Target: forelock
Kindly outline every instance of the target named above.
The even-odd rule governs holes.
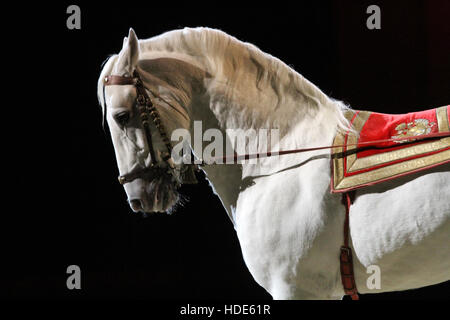
[[[106,106],[104,98],[104,80],[106,76],[111,75],[112,71],[113,68],[117,59],[118,55],[110,55],[102,64],[102,70],[99,77],[97,85],[97,95],[99,103],[102,109],[102,117],[104,120],[106,113]]]

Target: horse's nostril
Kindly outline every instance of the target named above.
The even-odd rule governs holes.
[[[131,207],[133,211],[137,212],[139,211],[143,211],[143,207],[141,201],[138,199],[134,199],[129,201]]]

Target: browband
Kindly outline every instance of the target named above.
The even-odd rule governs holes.
[[[105,86],[114,85],[135,85],[136,83],[136,78],[134,77],[129,77],[113,75],[109,75],[104,78],[104,82]]]

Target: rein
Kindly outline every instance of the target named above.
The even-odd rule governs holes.
[[[319,150],[339,148],[345,148],[351,146],[356,146],[358,147],[349,151],[355,151],[361,148],[373,147],[382,149],[383,148],[389,148],[393,146],[379,147],[375,146],[378,144],[390,142],[400,142],[413,143],[417,140],[426,140],[430,139],[446,137],[450,137],[450,132],[439,132],[435,133],[417,136],[412,136],[397,138],[393,138],[362,142],[358,143],[337,145],[317,147],[297,149],[288,150],[284,150],[276,152],[259,153],[251,154],[229,156],[225,156],[211,159],[211,160],[206,162],[202,160],[201,166],[206,165],[212,165],[219,161],[226,162],[233,161],[235,162],[244,160],[265,158],[274,156],[291,154],[307,152]]]
[[[149,167],[130,173],[123,175],[118,178],[120,183],[123,184],[130,182],[139,177],[140,173],[144,173],[153,168],[161,168],[157,163],[154,149],[152,143],[149,120],[151,120],[157,129],[166,147],[167,151],[162,154],[162,160],[173,170],[176,168],[171,155],[172,151],[172,146],[170,142],[166,131],[162,123],[158,112],[147,92],[148,89],[145,88],[137,70],[135,70],[132,77],[127,76],[109,75],[104,78],[104,86],[117,85],[131,85],[135,86],[137,94],[136,102],[140,113],[141,122],[146,136],[150,154],[152,159],[152,163]],[[349,151],[356,152],[358,149],[370,147],[379,148],[388,148],[393,146],[382,147],[384,146],[377,147],[377,144],[392,142],[412,143],[421,140],[446,137],[450,137],[450,132],[438,132],[429,134],[414,136],[408,136],[397,138],[393,138],[362,142],[357,143],[316,147],[287,150],[272,152],[249,154],[239,155],[235,154],[231,156],[215,157],[206,161],[201,159],[185,164],[188,166],[205,166],[226,163],[233,163],[244,160],[267,158],[274,156],[293,154],[328,149],[357,147]],[[160,97],[149,90],[154,97]]]

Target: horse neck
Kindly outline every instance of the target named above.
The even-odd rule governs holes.
[[[292,73],[287,84],[274,84],[264,87],[250,81],[243,81],[239,79],[256,79],[251,70],[246,74],[239,73],[239,78],[233,72],[221,70],[220,74],[216,74],[206,81],[205,93],[196,105],[193,115],[194,120],[199,120],[208,125],[202,129],[213,128],[219,128],[224,134],[226,129],[257,129],[276,130],[279,137],[279,143],[272,142],[266,150],[258,150],[258,152],[287,150],[330,145],[337,129],[345,125],[341,104],[330,99],[311,83],[297,74]],[[265,168],[249,164],[242,167],[243,176],[272,173],[304,160],[321,152],[316,152],[266,159],[261,162]],[[292,75],[300,78],[293,81]],[[266,77],[276,79],[272,74]],[[213,170],[220,170],[218,166]],[[227,66],[231,63],[222,63]],[[286,79],[277,79],[282,82]]]
[[[219,85],[213,83],[209,80],[211,87],[206,88],[204,95],[194,97],[192,102],[193,108],[192,113],[193,121],[201,121],[203,132],[210,128],[220,129],[225,142],[227,129],[236,128],[245,130],[251,127],[258,129],[278,129],[280,137],[279,144],[271,145],[268,151],[290,150],[294,149],[330,145],[334,136],[339,122],[336,115],[338,106],[330,104],[320,104],[313,106],[302,106],[302,101],[296,101],[296,96],[285,95],[275,111],[271,113],[272,104],[262,92],[253,91],[249,88],[244,86],[234,86],[232,94],[224,95],[224,89]],[[329,152],[318,151],[309,153],[303,153],[266,159],[256,165],[248,163],[231,165],[227,164],[203,167],[214,192],[219,196],[230,218],[234,223],[234,212],[239,195],[246,187],[246,183],[255,176],[274,174],[279,171],[302,163],[315,157],[329,157]],[[203,141],[202,150],[211,142]],[[246,97],[240,102],[236,97]],[[259,109],[249,110],[250,106]],[[256,118],[251,118],[253,114],[257,114]],[[322,166],[320,170],[324,170],[322,161]]]

